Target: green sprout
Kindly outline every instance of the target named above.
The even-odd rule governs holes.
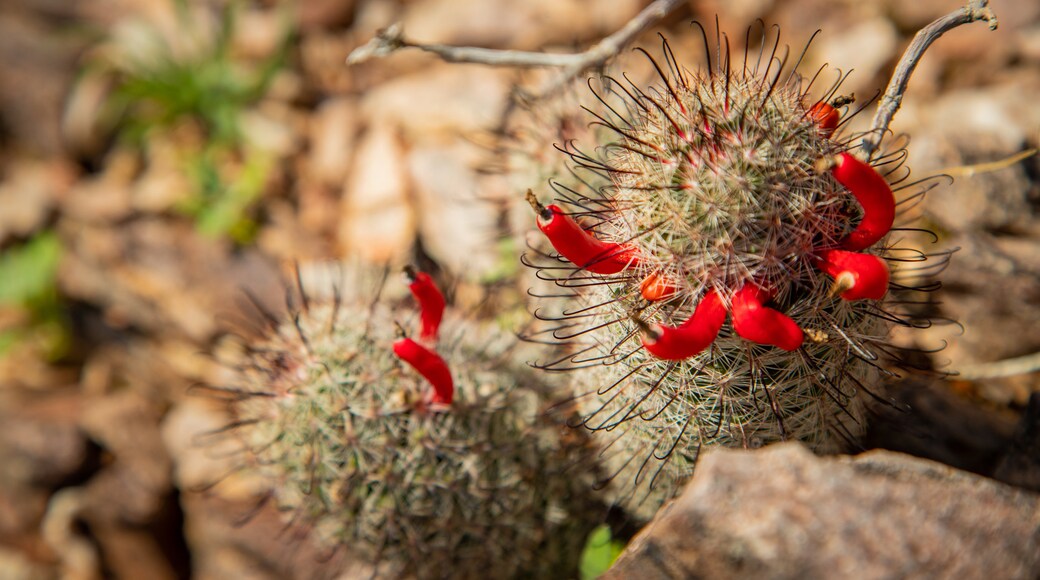
[[[60,358],[68,349],[69,339],[67,327],[57,288],[57,270],[62,251],[61,243],[53,231],[45,230],[22,244],[11,247],[0,252],[0,310],[12,309],[26,314],[27,320],[20,320],[9,327],[0,327],[0,356],[7,354],[15,346],[27,340],[35,340],[41,344],[47,357],[52,360]]]
[[[147,148],[150,136],[166,134],[186,127],[200,135],[205,145],[180,145],[187,165],[186,172],[193,177],[194,188],[176,209],[195,220],[200,231],[210,236],[228,236],[240,244],[250,243],[258,228],[248,213],[261,196],[270,173],[271,156],[255,151],[241,129],[241,115],[265,96],[275,75],[284,67],[293,36],[287,25],[275,53],[251,68],[236,58],[231,49],[236,22],[236,4],[231,4],[222,12],[218,30],[205,48],[188,55],[178,55],[158,31],[152,31],[149,37],[159,49],[144,56],[129,53],[125,60],[108,63],[102,72],[115,73],[117,85],[108,100],[104,117],[111,121],[118,140],[138,149]],[[181,29],[190,34],[193,26],[183,5],[178,3]]]
[[[597,527],[589,534],[582,552],[580,564],[580,576],[582,580],[594,580],[605,573],[623,551],[625,543],[613,538],[610,527],[604,524]]]

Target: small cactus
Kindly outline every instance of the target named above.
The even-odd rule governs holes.
[[[321,545],[340,547],[379,566],[378,571],[393,577],[571,577],[575,572],[582,542],[596,522],[587,442],[545,414],[554,401],[552,390],[522,365],[512,364],[509,352],[516,340],[486,324],[464,320],[445,306],[442,295],[426,274],[409,270],[411,288],[421,313],[416,324],[412,299],[372,301],[361,292],[337,293],[331,300],[306,299],[269,337],[249,347],[242,360],[231,361],[237,380],[227,389],[238,396],[233,403],[234,431],[244,443],[246,464],[269,483],[271,496],[296,522],[308,526]],[[420,331],[417,340],[402,336],[410,325]]]
[[[574,178],[552,181],[557,203],[544,205],[529,191],[538,226],[556,251],[538,251],[539,276],[571,292],[556,315],[538,314],[554,325],[546,330],[570,355],[539,365],[550,371],[572,370],[585,425],[603,438],[621,500],[647,517],[692,471],[703,446],[755,447],[780,440],[801,440],[820,452],[851,447],[864,431],[864,394],[885,371],[880,361],[894,351],[885,338],[892,324],[916,325],[888,296],[905,293],[923,266],[895,268],[896,262],[923,262],[928,257],[911,249],[895,250],[888,240],[898,204],[887,178],[902,164],[899,152],[866,162],[856,156],[856,136],[844,136],[840,113],[852,99],[837,96],[843,76],[825,91],[815,86],[822,70],[806,82],[777,50],[779,37],[766,43],[763,54],[733,58],[721,42],[702,73],[692,73],[679,65],[666,40],[659,60],[643,51],[659,75],[652,86],[605,76],[591,120],[603,129],[593,155],[570,143],[566,147]]]

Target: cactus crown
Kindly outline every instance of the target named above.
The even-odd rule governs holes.
[[[570,156],[572,180],[561,176],[551,182],[558,205],[543,206],[532,196],[540,228],[556,252],[534,248],[539,276],[570,292],[551,291],[537,316],[552,323],[545,331],[569,354],[538,365],[549,371],[572,370],[586,425],[603,440],[615,472],[614,482],[621,502],[633,506],[652,495],[651,511],[690,473],[703,446],[753,446],[794,438],[822,451],[853,445],[864,429],[863,391],[884,371],[879,361],[895,351],[885,340],[890,324],[918,325],[918,321],[882,298],[911,290],[923,266],[891,268],[896,261],[924,261],[929,257],[913,249],[895,250],[887,239],[897,204],[886,178],[902,165],[899,151],[865,164],[851,153],[856,136],[842,136],[839,111],[850,99],[837,97],[844,75],[815,98],[822,68],[807,82],[778,50],[778,35],[736,63],[719,37],[713,59],[709,49],[705,73],[692,73],[679,65],[666,39],[659,60],[642,50],[657,72],[656,82],[645,85],[607,75],[594,95],[599,105],[587,108],[599,130],[594,155],[571,143],[560,149]]]
[[[648,258],[645,270],[659,272],[682,285],[683,294],[695,296],[711,286],[721,291],[734,290],[751,281],[770,288],[789,290],[791,281],[806,281],[814,248],[835,244],[850,228],[850,197],[829,174],[816,172],[814,163],[839,151],[839,145],[824,137],[814,119],[809,116],[805,95],[787,84],[770,89],[772,81],[752,69],[715,75],[675,75],[664,90],[633,93],[632,102],[641,113],[633,119],[619,118],[608,124],[620,138],[610,146],[605,162],[612,168],[613,202],[618,217],[613,237],[625,240],[638,232],[638,244]]]
[[[581,543],[594,522],[589,490],[587,445],[581,437],[562,437],[560,426],[544,412],[554,400],[550,389],[520,365],[512,364],[507,353],[515,340],[489,326],[463,320],[448,309],[442,326],[439,311],[436,320],[441,339],[427,347],[450,364],[455,396],[446,404],[431,402],[431,383],[395,355],[394,345],[402,340],[394,327],[399,319],[407,329],[413,307],[385,298],[373,303],[360,292],[326,301],[310,298],[265,340],[251,345],[246,360],[236,361],[235,431],[244,443],[246,464],[269,483],[271,497],[299,523],[310,527],[321,544],[338,547],[378,565],[381,574],[440,578],[451,573],[469,576],[492,570],[504,577],[574,569]]]

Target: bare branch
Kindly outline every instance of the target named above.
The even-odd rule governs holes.
[[[962,25],[982,20],[987,22],[991,30],[995,30],[998,24],[996,16],[988,6],[988,0],[969,0],[967,4],[960,9],[937,19],[917,33],[899,61],[884,95],[880,102],[872,123],[872,130],[863,138],[861,147],[869,159],[875,153],[895,114],[899,109],[910,78],[922,56],[932,43],[946,32]]]
[[[1034,373],[1040,371],[1040,352],[1023,356],[989,363],[982,363],[960,367],[955,374],[955,378],[966,380],[976,380],[1000,378],[1005,378],[1020,375]]]
[[[536,98],[548,95],[586,71],[602,66],[634,38],[646,30],[681,4],[683,0],[655,0],[620,29],[581,53],[560,54],[427,44],[418,43],[405,38],[399,25],[394,25],[382,31],[369,42],[353,51],[347,58],[347,64],[355,64],[374,58],[384,57],[398,50],[409,48],[414,48],[435,54],[447,62],[467,63],[524,68],[560,68],[564,70],[544,86]]]

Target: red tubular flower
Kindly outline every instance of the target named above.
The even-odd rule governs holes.
[[[668,298],[675,294],[676,290],[675,286],[668,279],[658,272],[653,272],[641,282],[640,287],[641,296],[649,302],[657,301]]]
[[[862,250],[874,244],[887,234],[893,225],[895,214],[895,199],[892,191],[885,179],[868,164],[856,158],[848,152],[842,152],[837,157],[831,171],[836,180],[849,190],[863,208],[863,218],[854,230],[841,244],[843,249],[854,251]]]
[[[817,123],[821,134],[828,137],[833,133],[839,122],[840,114],[836,108],[825,102],[821,101],[813,105],[808,112],[808,117]]]
[[[404,270],[409,280],[409,289],[419,304],[421,325],[420,334],[420,339],[427,343],[436,343],[440,325],[445,307],[445,298],[428,274],[417,270],[411,266],[406,266]]]
[[[872,299],[879,300],[887,293],[889,278],[889,270],[886,263],[878,257],[873,255],[835,249],[818,252],[817,267],[835,279],[832,292],[839,293],[844,300]]]
[[[577,266],[597,274],[615,274],[637,263],[637,249],[615,243],[601,241],[585,230],[572,218],[555,205],[544,206],[539,203],[532,192],[528,190],[527,200],[538,213],[537,224],[540,230],[544,233],[558,253]]]
[[[430,402],[450,405],[453,399],[454,390],[453,379],[446,363],[438,354],[422,346],[410,338],[404,337],[393,343],[393,350],[395,355],[410,365],[432,385],[433,391]]]
[[[732,307],[732,316],[733,328],[739,336],[756,343],[776,346],[787,351],[797,350],[803,342],[803,332],[791,318],[774,309],[763,305],[773,297],[755,284],[747,283],[733,296]]]
[[[691,317],[681,325],[675,328],[658,324],[650,325],[638,319],[635,320],[643,329],[642,343],[648,352],[661,359],[668,360],[681,360],[693,356],[707,348],[716,338],[726,318],[726,309],[721,299],[714,290],[709,290],[701,300]]]

